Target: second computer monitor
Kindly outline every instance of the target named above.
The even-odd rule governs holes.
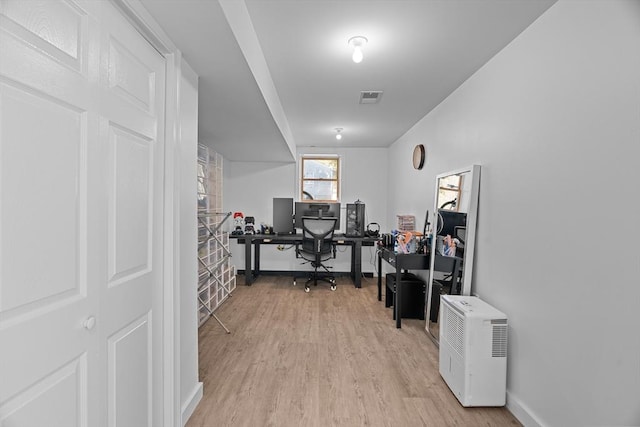
[[[302,229],[302,217],[306,216],[313,217],[330,217],[337,218],[336,225],[336,229],[340,229],[340,203],[330,202],[295,202],[295,228]]]
[[[443,209],[438,210],[437,234],[443,236],[449,235],[455,238],[455,227],[466,227],[467,214],[466,213],[451,211]]]

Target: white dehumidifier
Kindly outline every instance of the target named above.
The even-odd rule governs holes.
[[[442,295],[439,329],[440,344],[439,351],[439,372],[457,398],[463,406],[504,406],[506,402],[507,333],[507,316],[478,298],[469,296]]]

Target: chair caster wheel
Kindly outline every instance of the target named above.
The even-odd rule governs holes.
[[[309,293],[310,292],[310,288],[307,286],[305,286],[305,290],[304,288],[305,293]]]
[[[334,284],[332,284],[330,288],[332,290],[330,291],[335,291],[336,289],[336,285]]]

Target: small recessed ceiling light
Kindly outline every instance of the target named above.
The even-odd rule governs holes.
[[[335,136],[336,140],[341,140],[342,138],[341,130],[342,132],[343,128],[336,128],[335,131],[336,131],[336,135]]]
[[[356,36],[348,39],[348,44],[354,49],[352,59],[356,63],[360,63],[363,59],[363,55],[362,48],[367,44],[368,40],[366,37],[360,36]]]

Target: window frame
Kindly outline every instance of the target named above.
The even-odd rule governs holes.
[[[334,202],[339,203],[341,199],[341,185],[342,173],[341,169],[342,165],[341,156],[325,154],[304,154],[300,156],[299,165],[299,178],[298,182],[299,188],[298,197],[300,202],[310,202],[314,201],[327,202]],[[304,172],[305,162],[309,160],[329,160],[337,162],[336,169],[336,178],[304,178]],[[304,198],[304,186],[305,182],[336,182],[336,199],[314,199],[312,200]]]

